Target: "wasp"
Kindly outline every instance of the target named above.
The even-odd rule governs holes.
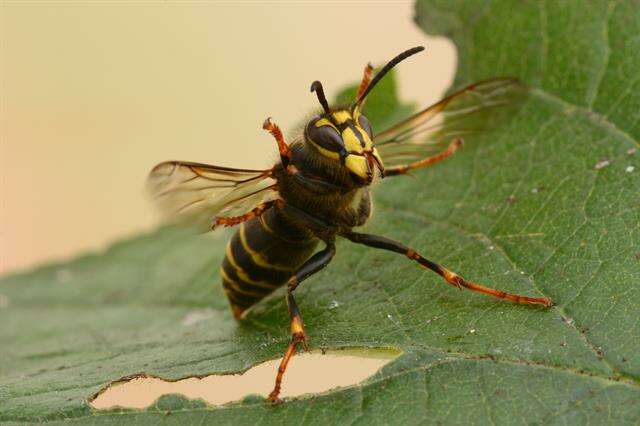
[[[220,269],[222,285],[235,318],[240,321],[246,310],[280,287],[286,286],[286,303],[290,320],[291,337],[278,369],[269,401],[278,402],[283,376],[299,345],[308,350],[302,315],[294,296],[296,290],[302,282],[328,265],[336,254],[336,237],[342,237],[354,243],[397,253],[438,274],[448,284],[520,304],[552,306],[550,298],[522,296],[487,287],[471,281],[423,256],[415,249],[387,237],[354,231],[367,222],[372,213],[371,185],[382,178],[404,175],[411,171],[433,165],[453,155],[463,144],[463,136],[474,128],[468,124],[485,123],[493,110],[516,102],[523,92],[523,86],[513,79],[501,78],[482,81],[464,88],[406,119],[379,132],[375,131],[363,112],[364,101],[376,85],[394,66],[425,48],[421,46],[401,52],[374,75],[371,64],[366,66],[355,99],[350,106],[330,107],[319,80],[310,85],[322,108],[306,125],[299,136],[287,143],[279,127],[269,118],[263,123],[263,129],[270,133],[278,145],[279,162],[267,170],[238,169],[191,162],[171,161],[160,163],[149,174],[150,191],[162,208],[171,215],[213,229],[220,226],[240,226],[226,246],[226,254]]]

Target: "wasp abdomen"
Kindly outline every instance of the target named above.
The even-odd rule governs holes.
[[[243,223],[228,243],[225,257],[220,270],[223,287],[235,316],[239,318],[245,310],[285,283],[292,275],[312,254],[317,244],[318,240],[293,226],[284,216],[279,209],[271,208],[260,217],[255,217]]]

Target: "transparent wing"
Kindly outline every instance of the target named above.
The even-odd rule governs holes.
[[[270,170],[254,170],[229,168],[191,162],[169,161],[158,164],[153,168],[148,177],[148,190],[166,219],[177,221],[198,227],[205,231],[210,229],[215,217],[240,215],[248,212],[263,202],[277,199],[279,195]]]
[[[527,95],[527,89],[515,79],[501,78],[478,82],[452,94],[433,105],[375,135],[374,142],[386,167],[403,164],[418,160],[441,150],[455,138],[462,137],[467,142],[476,134],[489,130],[505,120],[514,113]]]

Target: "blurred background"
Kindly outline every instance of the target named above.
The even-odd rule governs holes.
[[[244,168],[268,168],[276,158],[276,145],[260,126],[268,115],[286,131],[317,107],[317,100],[308,90],[314,79],[322,80],[329,99],[346,84],[359,81],[367,60],[379,65],[406,48],[422,44],[428,49],[398,69],[401,98],[424,105],[437,101],[452,82],[456,61],[454,46],[446,39],[425,36],[413,23],[412,2],[251,3],[177,2],[10,2],[1,2],[0,209],[0,273],[22,270],[43,262],[62,260],[86,251],[102,249],[114,240],[152,229],[159,223],[144,192],[145,177],[152,166],[163,160],[180,159]]]

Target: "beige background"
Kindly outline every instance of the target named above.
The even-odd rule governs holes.
[[[273,388],[274,379],[280,360],[276,359],[261,363],[238,375],[211,375],[201,378],[193,377],[171,382],[152,377],[141,377],[109,387],[90,403],[96,409],[108,409],[113,407],[146,408],[162,395],[180,393],[191,399],[202,399],[213,405],[220,405],[239,400],[248,394],[259,395],[267,398]],[[300,354],[294,357],[288,367],[282,383],[281,398],[295,397],[310,393],[319,393],[328,391],[337,387],[345,387],[355,385],[372,375],[386,364],[396,358],[400,353],[382,350],[368,353],[364,351],[353,353],[338,350],[322,354],[318,351]]]
[[[427,51],[399,67],[402,97],[425,104],[437,100],[451,81],[455,63],[454,47],[446,40],[427,37],[412,24],[412,2],[360,3],[228,3],[104,2],[3,2],[1,6],[1,141],[0,272],[15,271],[46,261],[65,259],[82,251],[100,249],[111,241],[153,228],[157,223],[143,190],[146,173],[155,163],[167,159],[183,159],[239,167],[268,167],[275,157],[275,142],[259,128],[268,115],[286,130],[318,105],[308,89],[312,80],[321,79],[330,98],[343,84],[358,80],[365,62],[381,63],[405,48],[425,43]]]

